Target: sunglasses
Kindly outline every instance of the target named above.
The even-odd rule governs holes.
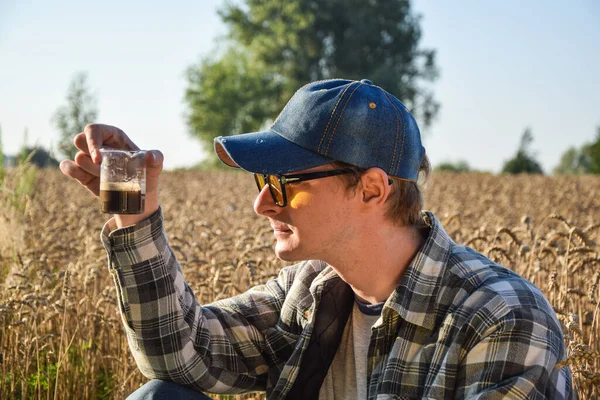
[[[280,207],[285,207],[287,204],[287,198],[285,186],[289,183],[294,183],[351,173],[353,173],[352,169],[347,168],[345,169],[331,170],[300,174],[282,176],[284,175],[276,175],[254,174],[254,178],[260,193],[267,184],[272,197],[276,205]]]

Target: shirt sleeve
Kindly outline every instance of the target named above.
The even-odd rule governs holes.
[[[543,310],[523,307],[513,310],[498,321],[492,321],[481,314],[481,322],[488,327],[479,335],[473,335],[479,339],[469,350],[463,360],[463,367],[459,369],[458,385],[455,398],[482,399],[573,399],[573,391],[569,367],[558,368],[559,362],[565,358],[565,348],[560,329],[555,320]]]
[[[166,379],[198,389],[215,393],[234,393],[253,390],[265,390],[268,368],[268,358],[265,354],[265,331],[277,323],[284,296],[283,271],[279,278],[270,281],[228,301],[224,306],[201,306],[185,281],[180,267],[168,242],[164,231],[162,213],[160,209],[147,219],[133,226],[117,229],[109,220],[100,235],[109,257],[109,269],[115,281],[120,312],[130,347],[139,369],[148,378]]]

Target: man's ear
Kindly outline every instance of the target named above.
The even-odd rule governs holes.
[[[387,174],[379,168],[370,168],[361,175],[361,182],[359,187],[360,193],[363,203],[380,206],[383,205],[391,193],[392,187],[389,183],[389,179]]]

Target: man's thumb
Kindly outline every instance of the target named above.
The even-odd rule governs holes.
[[[146,157],[146,167],[154,169],[158,168],[162,171],[162,166],[164,159],[163,153],[158,150],[151,150],[147,152]]]

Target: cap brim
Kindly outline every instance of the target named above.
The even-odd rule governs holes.
[[[222,162],[229,166],[240,168],[253,173],[268,174],[284,174],[311,168],[333,162],[334,160],[298,146],[271,130],[215,138],[214,144],[215,152]]]

